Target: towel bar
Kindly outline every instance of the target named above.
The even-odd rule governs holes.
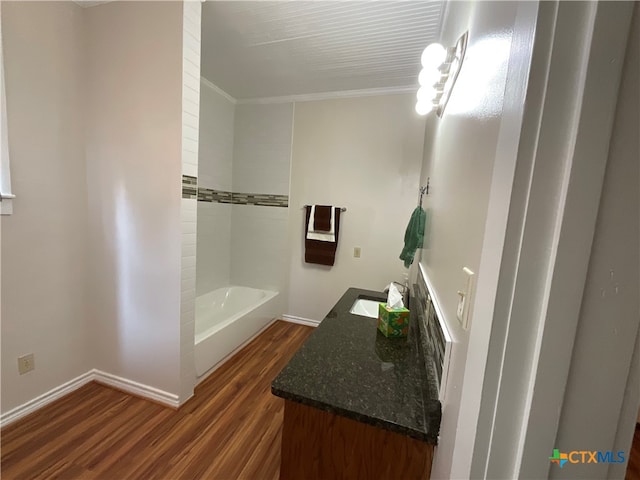
[[[345,212],[348,210],[344,207],[340,208],[341,212]],[[310,205],[305,205],[301,208],[303,209],[312,206]]]

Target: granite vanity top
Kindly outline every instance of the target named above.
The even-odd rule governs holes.
[[[351,314],[349,310],[357,298],[386,301],[386,296],[380,292],[349,288],[338,302],[272,383],[272,393],[277,396],[431,443],[437,443],[442,408],[438,399],[436,376],[430,362],[425,360],[420,334],[417,317],[412,310],[409,336],[405,339],[389,339],[377,331],[377,319]]]

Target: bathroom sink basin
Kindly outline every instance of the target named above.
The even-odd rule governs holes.
[[[360,298],[354,302],[349,312],[353,314],[373,318],[378,318],[379,305],[380,301],[376,300],[372,300]]]

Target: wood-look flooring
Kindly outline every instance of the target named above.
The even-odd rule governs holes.
[[[636,427],[629,457],[625,480],[640,480],[640,424],[636,424]]]
[[[277,321],[196,388],[194,397],[176,411],[95,383],[90,383],[2,430],[0,472],[2,479],[146,479],[207,479],[215,480],[248,479],[278,479],[284,402],[270,393],[271,382],[311,332],[313,328]]]

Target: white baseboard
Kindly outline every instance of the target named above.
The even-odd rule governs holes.
[[[292,323],[300,324],[313,327],[317,327],[320,323],[320,321],[291,315],[282,315],[282,320]]]
[[[128,393],[166,405],[173,408],[178,408],[180,404],[178,395],[174,394],[143,384],[95,369],[92,370],[93,376],[92,380],[105,385],[113,387]]]
[[[2,428],[58,399],[70,393],[93,380],[93,371],[91,370],[35,398],[0,415],[0,428]]]
[[[178,395],[172,394],[153,387],[107,373],[96,369],[93,369],[35,398],[0,415],[0,428],[3,428],[21,418],[74,391],[92,381],[116,388],[125,392],[166,405],[176,409],[180,404]]]

